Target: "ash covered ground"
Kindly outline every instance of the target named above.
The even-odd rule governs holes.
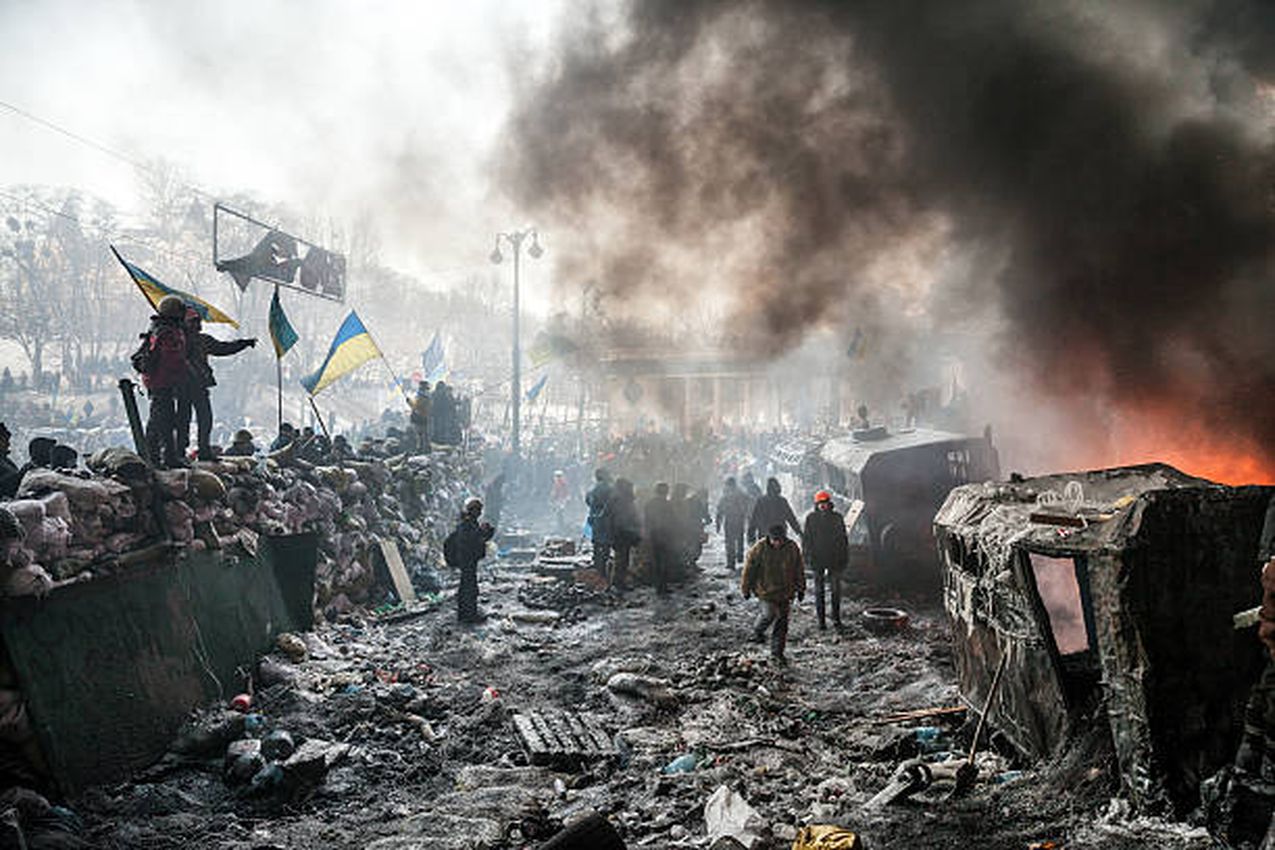
[[[707,832],[704,803],[723,785],[740,795],[759,815],[750,822],[758,847],[787,848],[802,824],[841,824],[860,834],[867,847],[1212,847],[1203,829],[1131,817],[1117,797],[1105,731],[1076,743],[1060,763],[1030,766],[986,746],[977,783],[965,797],[948,800],[949,784],[939,782],[901,802],[873,810],[866,805],[910,756],[936,760],[967,747],[974,717],[957,715],[886,722],[881,719],[924,708],[959,705],[947,624],[938,604],[869,598],[860,587],[847,598],[846,632],[817,630],[810,596],[794,610],[787,668],[773,666],[764,647],[746,642],[756,603],[743,601],[716,540],[701,558],[700,570],[664,599],[643,586],[622,598],[536,575],[530,566],[498,561],[484,565],[482,602],[490,618],[481,626],[458,626],[450,588],[421,615],[389,624],[354,615],[304,636],[306,650],[270,655],[258,665],[257,717],[235,719],[222,705],[207,706],[169,756],[131,784],[93,789],[74,802],[92,840],[108,848],[373,848],[380,850],[537,847],[568,823],[593,811],[605,814],[630,847],[722,847]],[[264,737],[283,729],[327,763],[306,786],[253,794],[225,779],[225,737]],[[611,736],[617,753],[609,760],[555,767],[531,766],[511,715],[552,709],[588,714]],[[861,609],[886,600],[907,606],[911,626],[895,634],[875,635],[859,626]],[[619,671],[649,685],[619,694],[606,684]],[[666,772],[670,764],[691,753],[696,765],[684,772]]]

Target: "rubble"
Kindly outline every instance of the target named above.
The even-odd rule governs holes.
[[[156,541],[167,540],[194,550],[226,548],[254,554],[256,536],[316,531],[320,540],[316,603],[337,615],[372,599],[380,540],[396,544],[414,581],[424,593],[438,589],[435,571],[441,561],[441,540],[471,486],[482,477],[477,460],[457,451],[349,462],[342,466],[312,466],[287,456],[264,459],[225,457],[215,462],[199,462],[189,469],[153,471],[134,452],[108,447],[87,460],[91,473],[73,474],[37,469],[25,476],[16,501],[4,503],[22,523],[26,537],[9,557],[13,570],[0,588],[7,595],[39,595],[58,582],[86,580],[132,566],[134,556]]]

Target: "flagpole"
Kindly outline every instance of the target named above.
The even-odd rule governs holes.
[[[327,426],[319,412],[319,411],[312,395],[307,394],[309,403],[317,420],[329,442],[331,445],[332,438]]]
[[[277,433],[281,433],[283,421],[283,401],[281,355],[276,348],[277,403],[278,416]],[[281,303],[279,301],[279,286],[276,282],[274,289],[274,299],[273,303],[279,304],[282,310]],[[274,347],[273,342],[275,335],[275,330],[273,326],[268,329],[272,338],[272,347]]]
[[[372,341],[378,352],[382,361],[390,373],[395,385],[400,391],[409,409],[412,407],[412,400],[403,387],[400,380],[386,357],[382,348],[375,340],[364,322],[363,325],[364,331]]]

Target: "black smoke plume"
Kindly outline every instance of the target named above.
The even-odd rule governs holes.
[[[591,279],[636,311],[710,290],[732,305],[728,325],[740,348],[764,357],[788,350],[813,328],[895,315],[893,301],[921,298],[934,328],[993,313],[1000,319],[993,349],[1002,364],[1055,397],[1079,397],[1171,417],[1233,436],[1275,469],[1275,292],[1270,272],[1275,202],[1275,7],[1255,2],[1101,3],[1037,2],[694,2],[635,0],[620,10],[591,6],[565,34],[554,64],[527,78],[500,163],[505,184],[517,201],[563,231],[587,234],[560,258],[562,276]],[[926,232],[975,260],[922,295],[881,286],[880,264],[911,250]]]

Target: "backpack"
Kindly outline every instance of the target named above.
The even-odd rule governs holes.
[[[445,539],[443,545],[443,550],[444,560],[447,566],[455,568],[460,566],[460,546],[457,531],[453,530]]]
[[[130,357],[131,364],[134,370],[139,373],[145,375],[151,370],[153,357],[151,356],[152,350],[150,344],[149,334],[143,334],[141,337],[142,341],[140,345]]]
[[[134,356],[134,367],[140,359],[146,370],[141,370],[145,384],[148,389],[170,388],[184,384],[189,376],[189,370],[187,358],[187,345],[185,333],[179,327],[163,326],[148,333],[142,347]]]

